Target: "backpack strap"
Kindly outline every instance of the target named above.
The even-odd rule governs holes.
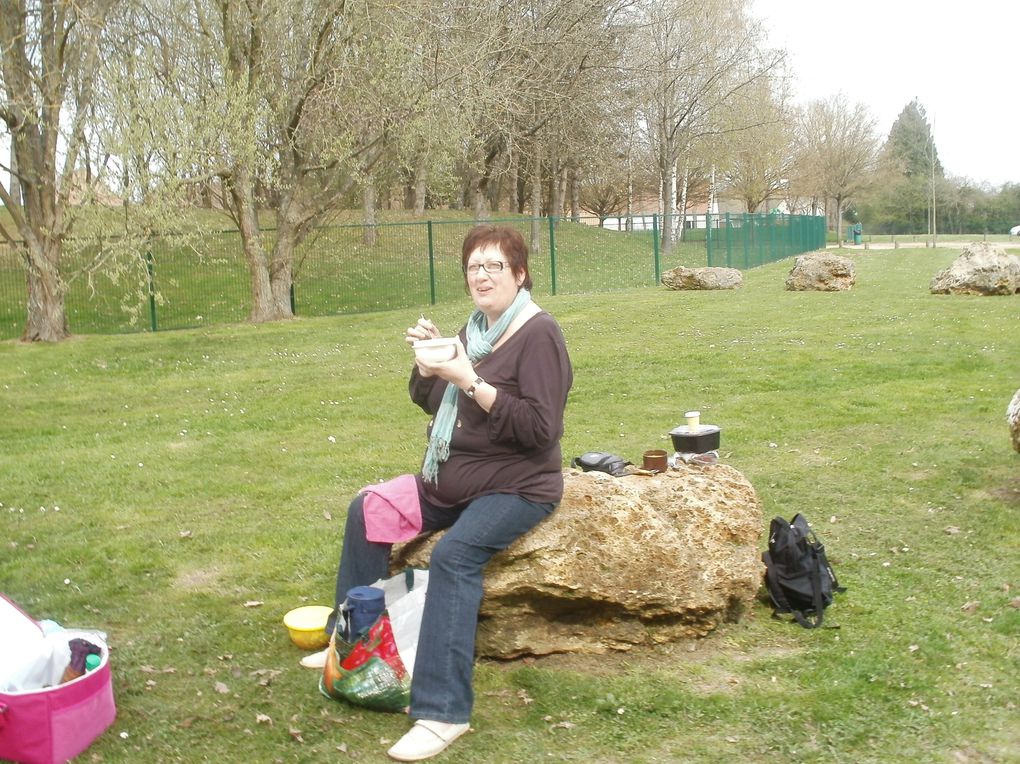
[[[766,586],[771,600],[773,604],[773,617],[777,617],[777,612],[791,612],[792,610],[776,578],[775,570],[769,551],[762,552],[762,559],[765,565],[765,576]]]
[[[802,611],[792,608],[776,578],[770,555],[767,551],[761,555],[766,567],[766,585],[774,606],[772,617],[778,620],[784,620],[779,617],[779,613],[788,613],[792,614],[797,623],[808,629],[817,628],[822,625],[824,614],[820,576],[817,565],[811,565],[811,580],[814,611],[814,621]],[[812,547],[812,557],[816,553]]]
[[[822,597],[821,579],[819,569],[816,549],[812,546],[810,546],[812,559],[811,572],[811,578],[814,612],[814,621],[808,619],[802,611],[792,610],[793,615],[796,620],[802,627],[810,629],[821,627],[824,615],[824,607]]]

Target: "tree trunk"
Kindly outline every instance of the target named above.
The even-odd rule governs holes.
[[[532,161],[531,174],[531,199],[530,204],[532,217],[530,243],[530,250],[533,254],[540,251],[540,223],[542,195],[541,162],[540,151],[536,146],[535,155]]]
[[[64,298],[65,288],[58,269],[59,254],[52,246],[30,254],[27,270],[27,287],[28,299],[26,324],[21,341],[30,342],[40,341],[49,342],[60,341],[70,336]]]
[[[685,158],[684,171],[681,186],[681,195],[679,207],[679,232],[678,239],[683,240],[686,234],[686,214],[688,203],[688,194],[690,175],[690,169],[689,158]]]
[[[414,188],[415,184],[413,170],[412,173],[405,178],[402,187],[403,195],[401,209],[406,210],[413,211],[415,199],[414,196]]]
[[[715,167],[714,163],[711,167],[709,185],[709,195],[707,212],[718,216],[716,192],[716,178]]]
[[[497,166],[497,161],[501,164],[506,164],[501,153],[499,158],[492,163],[487,169],[486,174],[485,194],[486,202],[486,208],[489,213],[499,213],[500,207],[500,200],[502,196],[503,180],[503,173],[493,174]]]
[[[426,171],[421,161],[419,161],[414,172],[414,195],[413,214],[417,217],[423,217],[426,204],[427,187],[426,180]]]
[[[560,170],[558,175],[557,192],[557,204],[555,210],[555,214],[557,218],[561,218],[565,216],[566,206],[566,200],[568,184],[567,173],[568,175],[568,166],[563,166]]]
[[[294,318],[294,311],[291,304],[291,296],[293,281],[293,271],[294,253],[302,237],[297,227],[282,220],[278,230],[269,271],[270,288],[274,320]]]
[[[572,165],[570,169],[569,176],[570,201],[571,207],[571,220],[576,223],[580,222],[581,215],[580,204],[580,190],[579,173],[576,165]]]
[[[675,208],[675,187],[671,186],[671,175],[667,169],[660,177],[660,203],[662,215],[662,224],[660,232],[660,240],[663,254],[669,254],[672,249],[672,235],[673,217],[669,212]]]
[[[254,203],[253,189],[249,171],[245,167],[236,168],[231,180],[231,195],[237,216],[244,255],[248,266],[252,301],[248,320],[254,323],[261,323],[281,318],[277,311],[271,286],[267,255],[262,241]]]
[[[367,177],[363,186],[363,216],[362,243],[369,247],[374,247],[377,239],[376,218],[376,188],[373,176]]]
[[[488,218],[487,203],[485,190],[481,180],[483,179],[479,179],[472,183],[472,207],[475,220],[483,220]]]
[[[670,186],[669,191],[670,195],[667,213],[670,218],[669,246],[668,250],[671,251],[678,237],[677,214],[678,175],[677,168],[677,162],[673,161],[670,167]]]
[[[510,192],[509,208],[512,213],[519,213],[522,211],[522,204],[521,200],[522,194],[520,167],[517,161],[512,161],[510,169],[510,178],[508,183]]]
[[[629,232],[633,230],[634,196],[634,183],[632,161],[630,153],[628,151],[627,166],[627,191],[626,214],[626,230]]]
[[[559,216],[562,211],[562,199],[561,170],[558,157],[554,156],[551,161],[549,177],[549,216]]]
[[[16,205],[21,205],[22,201],[21,186],[18,174],[18,170],[17,151],[16,152],[14,141],[10,142],[10,170],[9,195],[12,201]]]
[[[842,212],[842,196],[836,196],[835,200],[836,204],[835,215],[835,221],[837,232],[837,241],[842,244],[843,242],[843,228],[841,210]]]

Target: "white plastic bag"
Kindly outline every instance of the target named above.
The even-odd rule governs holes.
[[[102,648],[104,655],[108,649],[105,633],[98,631],[70,629],[61,629],[44,633],[42,626],[5,597],[0,594],[0,692],[14,693],[33,691],[60,684],[71,658],[70,641],[75,638],[85,639]]]
[[[413,676],[421,619],[428,582],[428,570],[409,568],[402,573],[386,579],[382,579],[371,585],[383,590],[392,631],[400,658],[409,674]]]
[[[353,642],[347,642],[341,635],[341,629],[334,630],[319,685],[319,691],[330,697],[377,710],[400,712],[409,704],[411,682],[417,651],[417,646],[427,588],[428,572],[420,569],[408,569],[400,574],[371,584],[384,592],[385,609],[367,631],[360,632]]]
[[[45,635],[41,626],[8,599],[0,594],[0,692],[17,692],[37,689],[58,684],[70,659],[70,650],[67,638],[60,632]]]

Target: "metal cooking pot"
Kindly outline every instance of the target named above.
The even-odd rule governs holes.
[[[720,427],[713,425],[701,425],[693,430],[686,425],[680,425],[669,432],[675,451],[682,453],[703,453],[718,449],[720,445],[721,433]]]

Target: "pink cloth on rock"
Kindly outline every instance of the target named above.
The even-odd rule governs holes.
[[[385,482],[364,487],[360,492],[364,495],[363,506],[367,541],[381,543],[397,543],[409,540],[421,532],[422,524],[421,510],[416,477],[411,474],[405,474]]]

